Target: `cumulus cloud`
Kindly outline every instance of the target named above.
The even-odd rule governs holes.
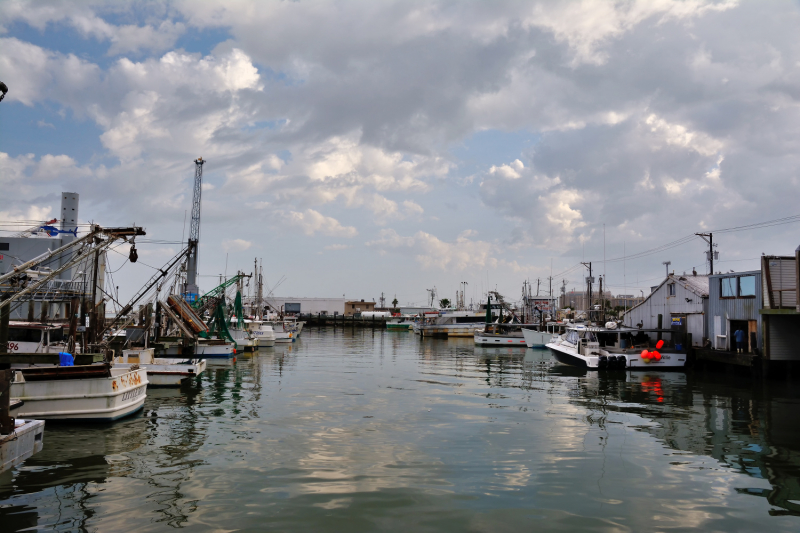
[[[222,245],[223,249],[227,252],[237,252],[244,251],[252,247],[252,242],[243,239],[237,238],[238,239],[226,240],[222,241]]]
[[[453,242],[446,242],[427,232],[420,231],[411,236],[402,236],[392,229],[385,229],[380,232],[378,239],[365,243],[369,246],[383,252],[393,251],[403,254],[410,253],[421,266],[426,269],[439,269],[443,271],[453,270],[462,271],[468,269],[479,269],[486,266],[497,266],[498,261],[494,254],[497,250],[497,246],[491,243],[469,238],[473,234],[472,230],[465,230]]]
[[[302,212],[290,211],[281,217],[286,225],[299,228],[304,233],[310,236],[319,233],[323,235],[338,237],[355,237],[358,233],[355,227],[349,226],[343,226],[339,221],[332,217],[325,216],[317,211],[308,209]]]

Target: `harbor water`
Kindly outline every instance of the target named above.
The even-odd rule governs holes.
[[[800,531],[800,396],[795,383],[694,372],[592,373],[556,364],[545,350],[475,347],[470,339],[422,339],[412,333],[359,329],[306,328],[297,342],[238,357],[237,361],[210,362],[204,375],[180,389],[151,389],[141,414],[107,425],[46,424],[43,450],[18,467],[0,475],[0,531],[189,531],[312,531],[316,532],[419,531]]]

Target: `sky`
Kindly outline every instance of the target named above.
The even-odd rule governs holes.
[[[692,234],[748,225],[800,214],[800,3],[793,1],[631,1],[609,2],[307,1],[5,1],[0,4],[0,78],[10,89],[0,108],[0,222],[26,224],[58,214],[61,191],[80,193],[80,219],[105,226],[142,225],[149,235],[138,244],[140,262],[126,265],[124,247],[108,257],[122,296],[129,295],[180,249],[189,229],[195,158],[204,158],[199,268],[201,291],[213,288],[222,274],[252,270],[255,257],[263,262],[265,282],[275,295],[398,299],[401,304],[424,304],[430,287],[452,300],[462,281],[467,283],[466,300],[480,301],[489,287],[517,300],[525,278],[542,290],[583,288],[586,261],[614,293],[645,294],[663,279],[666,260],[674,272],[707,272],[704,241]],[[759,269],[759,255],[791,255],[800,242],[800,222],[717,234],[718,271]]]

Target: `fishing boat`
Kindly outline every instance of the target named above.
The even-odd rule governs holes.
[[[533,328],[523,327],[522,332],[527,347],[532,348],[544,348],[552,340],[554,336],[562,334],[569,324],[557,322],[548,322],[541,328],[537,327]]]
[[[251,332],[247,325],[247,320],[242,320],[243,327],[239,327],[239,322],[237,318],[231,318],[231,325],[228,329],[231,336],[237,346],[238,350],[245,351],[256,351],[258,348],[260,339]]]
[[[121,355],[114,358],[115,365],[120,367],[137,365],[146,370],[150,386],[180,386],[184,382],[202,374],[206,367],[206,361],[202,359],[189,359],[185,360],[160,358],[155,357],[153,348],[125,349]]]
[[[253,320],[245,319],[245,323],[248,330],[258,341],[258,347],[270,347],[274,346],[276,338],[272,325],[267,323],[262,320],[256,319]]]
[[[13,365],[14,379],[11,384],[11,396],[24,402],[18,411],[18,416],[26,418],[91,421],[112,421],[132,414],[141,409],[145,401],[148,382],[146,369],[133,365],[128,367],[102,363],[89,365],[71,366],[25,366]]]
[[[502,345],[525,346],[526,341],[523,335],[523,327],[526,324],[514,323],[496,323],[485,324],[483,328],[474,330],[474,341],[476,345]]]
[[[424,337],[456,338],[461,337],[474,337],[475,330],[484,328],[485,318],[483,314],[472,311],[447,311],[432,315],[426,312],[418,327],[419,333]]]
[[[210,339],[199,339],[195,348],[195,355],[204,358],[228,358],[233,357],[236,353],[236,349],[234,344],[222,339],[212,338]]]
[[[676,345],[670,341],[657,340],[650,337],[649,333],[659,336],[671,336],[671,330],[648,330],[620,327],[613,323],[608,323],[607,327],[576,325],[568,326],[564,334],[555,336],[546,346],[557,360],[562,363],[591,370],[676,370],[685,368],[687,357],[680,344]]]

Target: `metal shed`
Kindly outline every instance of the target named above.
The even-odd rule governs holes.
[[[747,332],[745,353],[762,353],[762,318],[759,312],[762,306],[762,278],[760,270],[713,275],[709,277],[708,320],[708,336],[714,348],[720,350],[732,350],[737,349],[731,335],[739,328]]]

